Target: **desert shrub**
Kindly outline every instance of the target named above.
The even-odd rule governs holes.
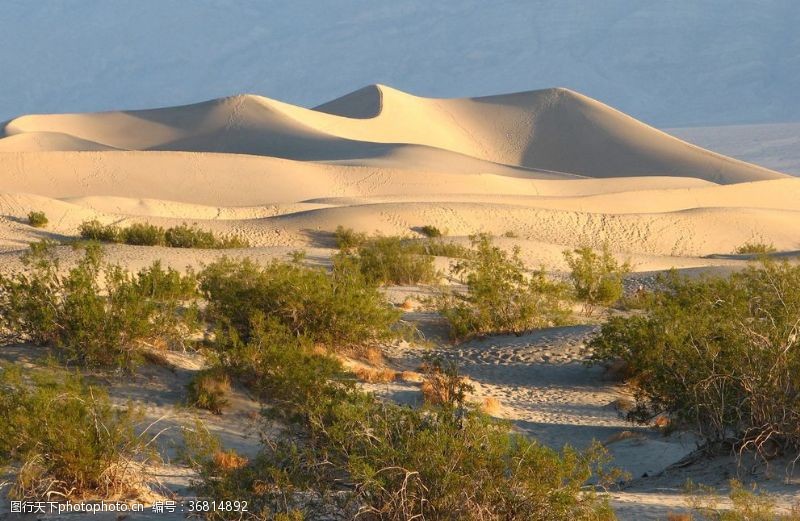
[[[127,227],[121,228],[115,225],[102,225],[97,219],[81,223],[79,230],[81,237],[88,240],[101,242],[124,243],[129,245],[152,246],[166,246],[180,248],[220,249],[240,248],[249,247],[249,242],[235,235],[226,235],[218,236],[212,232],[203,230],[196,226],[191,226],[184,224],[166,229],[147,223],[134,223]]]
[[[49,221],[44,212],[38,211],[30,211],[27,217],[29,225],[36,228],[42,228],[46,227]]]
[[[413,284],[433,282],[436,278],[436,273],[433,256],[419,253],[412,244],[400,237],[393,236],[389,237],[378,236],[369,239],[357,247],[354,253],[344,252],[340,253],[339,257],[349,256],[358,267],[362,274],[368,281],[378,284]]]
[[[564,300],[568,297],[565,285],[549,280],[543,270],[528,274],[520,257],[518,247],[510,254],[494,245],[491,236],[483,234],[471,238],[475,251],[473,255],[454,266],[454,273],[462,277],[467,287],[467,293],[463,295],[452,292],[444,293],[439,300],[439,309],[450,325],[451,336],[455,339],[462,339],[476,335],[503,333],[521,333],[528,330],[567,323],[569,312]]]
[[[588,247],[584,247],[564,252],[565,259],[571,271],[570,274],[576,297],[586,303],[588,312],[592,311],[595,306],[612,304],[621,298],[623,294],[623,280],[625,275],[630,272],[630,265],[626,263],[620,264],[614,257],[606,243],[599,253]]]
[[[800,266],[765,260],[729,277],[683,278],[674,273],[661,282],[666,288],[648,299],[643,312],[627,317],[614,317],[603,326],[599,335],[591,341],[597,361],[621,360],[638,391],[636,416],[643,420],[660,413],[670,413],[675,421],[693,427],[707,443],[708,448],[737,447],[741,450],[753,448],[767,456],[786,451],[800,451],[800,348],[799,322],[800,312]]]
[[[423,379],[421,388],[425,402],[434,405],[443,405],[463,407],[468,393],[472,392],[474,389],[465,378],[460,375],[457,364],[438,358],[433,358],[423,363]]]
[[[87,240],[93,241],[117,243],[122,241],[122,235],[118,226],[112,225],[104,225],[96,220],[91,220],[82,223],[79,227],[79,232],[81,237]]]
[[[586,487],[591,476],[601,476],[606,456],[598,446],[584,453],[567,448],[558,453],[511,431],[509,426],[458,405],[458,399],[422,411],[377,400],[373,395],[360,391],[344,378],[340,362],[332,357],[318,355],[277,321],[255,317],[250,340],[244,343],[232,329],[220,334],[216,346],[222,364],[245,379],[258,396],[278,405],[272,410],[282,412],[290,411],[295,436],[264,447],[258,458],[232,469],[225,469],[208,456],[201,465],[201,479],[196,485],[198,495],[220,499],[247,499],[254,515],[266,519],[294,510],[293,494],[311,490],[320,502],[336,503],[336,483],[349,482],[346,503],[357,507],[365,518],[405,520],[416,517],[428,519],[614,519],[605,499]],[[211,514],[212,519],[226,519],[224,511]]]
[[[9,495],[13,498],[51,500],[56,497],[71,500],[100,497],[108,499],[136,497],[145,491],[150,480],[143,470],[143,464],[155,456],[148,449],[147,433],[136,435],[135,429],[139,416],[132,409],[114,407],[102,389],[88,385],[77,376],[49,371],[26,371],[24,379],[20,370],[11,366],[0,366],[0,465],[12,464],[19,469]]]
[[[187,401],[190,406],[208,410],[215,414],[221,414],[224,407],[228,405],[229,401],[227,396],[230,391],[230,379],[227,373],[219,367],[214,367],[200,371],[192,378],[187,386]]]
[[[423,225],[419,230],[422,234],[429,238],[438,238],[444,235],[440,229],[435,226],[431,225]]]
[[[348,250],[359,246],[367,240],[367,234],[356,232],[352,229],[338,225],[334,233],[334,237],[337,247],[342,250]]]
[[[777,251],[773,244],[769,244],[762,242],[757,242],[749,241],[736,248],[735,253],[740,254],[748,254],[765,255],[773,253]]]
[[[422,255],[436,256],[462,259],[469,258],[472,253],[470,249],[459,244],[442,240],[432,239],[426,239],[424,240],[407,240],[406,246],[410,252]]]
[[[167,246],[181,248],[218,249],[243,248],[250,246],[247,241],[235,235],[228,235],[218,236],[209,231],[203,230],[196,226],[191,226],[184,224],[166,229],[165,235],[165,242]]]
[[[134,223],[126,228],[121,229],[121,234],[122,242],[129,245],[150,246],[161,246],[165,244],[165,233],[164,228],[147,223]]]
[[[332,273],[320,268],[307,267],[295,262],[274,261],[264,266],[260,266],[249,260],[222,259],[206,267],[199,275],[202,292],[208,301],[207,312],[213,322],[231,324],[244,339],[250,338],[250,318],[259,313],[286,326],[292,334],[332,346],[353,346],[366,344],[396,335],[393,327],[399,319],[401,313],[391,307],[375,285],[367,281],[351,258],[343,257],[336,260]]]
[[[101,249],[95,244],[86,245],[83,258],[68,270],[61,270],[52,242],[33,243],[23,259],[26,270],[0,275],[0,331],[10,339],[54,346],[68,361],[83,365],[131,367],[138,359],[138,349],[162,341],[179,341],[188,324],[180,314],[179,298],[185,297],[190,288],[175,271],[164,272],[157,263],[135,276],[118,266],[103,263]]]

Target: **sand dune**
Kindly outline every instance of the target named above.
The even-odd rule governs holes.
[[[800,180],[721,156],[677,140],[592,99],[562,88],[472,99],[429,99],[374,84],[311,110],[252,95],[234,96],[186,106],[139,111],[23,116],[7,122],[0,144],[0,207],[5,248],[15,248],[37,235],[23,223],[28,210],[42,210],[51,216],[50,233],[75,236],[80,221],[95,217],[105,222],[151,221],[167,225],[185,221],[200,222],[207,228],[246,235],[258,247],[326,246],[320,238],[340,224],[368,232],[412,235],[417,227],[432,223],[460,240],[477,231],[516,235],[528,261],[559,267],[562,248],[577,244],[610,242],[618,252],[640,257],[691,258],[713,254],[729,254],[744,241],[764,239],[789,252],[800,248],[794,225],[800,216]]]
[[[504,165],[591,177],[612,177],[652,175],[694,177],[718,183],[730,183],[778,178],[781,174],[705,151],[669,136],[592,99],[563,88],[470,99],[434,99],[418,97],[375,84],[311,110],[252,95],[235,96],[192,105],[151,110],[86,114],[20,116],[6,124],[4,134],[11,137],[37,132],[58,132],[82,140],[120,149],[207,152],[259,155],[306,161],[343,161],[361,165],[378,160],[391,166],[452,162],[449,152]],[[409,151],[408,144],[426,147]]]

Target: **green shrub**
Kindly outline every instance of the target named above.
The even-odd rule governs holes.
[[[150,246],[161,246],[165,244],[165,232],[163,228],[147,223],[133,223],[128,227],[121,230],[121,234],[122,242],[129,245]]]
[[[179,341],[188,324],[179,314],[179,300],[189,294],[192,286],[172,270],[164,272],[158,263],[134,276],[118,266],[103,264],[101,249],[95,244],[87,245],[83,258],[69,270],[61,270],[53,242],[33,243],[24,258],[25,271],[0,274],[0,331],[11,339],[53,346],[69,361],[84,365],[129,367],[136,361],[139,348],[163,341]]]
[[[208,303],[207,312],[212,321],[234,326],[243,338],[250,338],[250,318],[257,314],[276,319],[294,334],[333,346],[357,346],[394,336],[393,326],[399,321],[400,312],[392,308],[374,284],[365,279],[358,267],[349,257],[337,258],[332,273],[320,268],[310,268],[294,262],[274,261],[262,267],[247,259],[241,260],[222,259],[206,267],[199,275],[201,289]]]
[[[518,238],[519,236],[517,233],[511,230],[507,231],[503,234],[503,237],[508,238]]]
[[[426,240],[414,240],[408,242],[409,251],[425,255],[464,259],[469,258],[472,254],[471,250],[459,244],[451,242],[446,242],[442,240],[435,240],[430,239]]]
[[[339,224],[334,233],[334,237],[337,247],[342,250],[348,250],[359,246],[367,240],[366,234],[357,232],[350,228],[345,228]]]
[[[117,243],[123,242],[123,237],[118,227],[113,225],[102,225],[98,220],[90,220],[82,223],[79,227],[79,232],[82,238],[88,240],[93,241]]]
[[[165,233],[165,241],[167,246],[181,248],[218,249],[245,248],[249,246],[248,242],[236,236],[223,236],[219,237],[212,232],[203,230],[195,226],[189,226],[185,224],[167,229]]]
[[[412,284],[429,283],[435,281],[437,277],[433,257],[429,255],[418,253],[415,245],[399,237],[385,237],[379,236],[367,240],[357,247],[355,253],[347,252],[341,252],[337,258],[349,256],[358,266],[362,274],[368,281],[378,284]]]
[[[623,360],[638,392],[638,406],[635,416],[645,420],[660,412],[670,413],[675,423],[692,426],[706,442],[709,449],[734,446],[740,449],[755,449],[765,455],[789,451],[800,453],[800,377],[800,337],[797,330],[800,313],[800,266],[765,260],[727,278],[689,279],[673,274],[663,281],[665,289],[648,299],[641,314],[610,319],[591,343],[598,361]]]
[[[424,235],[429,238],[438,238],[444,235],[440,229],[432,225],[425,225],[418,230]]]
[[[27,216],[29,225],[36,228],[42,228],[46,227],[49,221],[44,212],[38,211],[30,211]]]
[[[519,256],[518,247],[510,255],[493,244],[491,236],[482,234],[471,238],[475,251],[471,257],[455,265],[454,272],[465,280],[467,291],[466,296],[451,292],[443,294],[439,302],[439,311],[449,322],[452,337],[457,340],[476,335],[507,333],[520,333],[533,329],[567,323],[569,310],[565,303],[568,294],[563,284],[549,280],[543,270],[528,274]]]
[[[147,448],[146,434],[136,435],[134,429],[138,416],[132,409],[114,407],[101,389],[87,385],[79,377],[68,374],[26,370],[24,379],[20,370],[11,366],[0,366],[0,466],[12,464],[19,468],[9,494],[11,498],[51,500],[58,498],[68,499],[136,497],[145,492],[151,478],[145,474],[141,465],[155,456]]]
[[[777,251],[773,244],[769,244],[761,242],[751,242],[749,241],[736,248],[735,252],[738,254],[746,254],[767,255],[773,253]]]
[[[604,497],[595,494],[587,482],[593,476],[602,478],[606,457],[599,446],[583,453],[567,448],[558,453],[510,430],[510,425],[494,421],[478,413],[449,405],[418,410],[384,402],[356,389],[351,382],[343,379],[341,364],[334,358],[316,355],[277,322],[255,318],[249,342],[244,343],[235,335],[222,334],[217,346],[223,364],[243,376],[262,399],[279,404],[276,411],[290,411],[295,436],[264,447],[260,455],[246,465],[228,470],[208,457],[201,466],[201,480],[195,484],[199,495],[219,499],[247,499],[254,515],[266,519],[294,510],[293,494],[311,490],[319,503],[355,505],[361,516],[372,519],[499,519],[520,520],[615,519]],[[350,483],[344,498],[335,493],[336,483]],[[211,519],[231,519],[219,511],[210,515]]]
[[[228,235],[218,236],[211,232],[203,230],[197,227],[184,224],[166,229],[147,223],[135,223],[126,228],[120,228],[114,225],[103,225],[97,220],[83,222],[79,228],[81,237],[88,240],[103,242],[122,243],[130,245],[153,246],[166,246],[180,248],[222,249],[240,248],[249,247],[249,242],[235,235]]]
[[[606,243],[599,253],[588,247],[584,247],[564,252],[565,259],[571,271],[570,275],[573,285],[576,297],[585,302],[587,312],[591,312],[595,306],[612,304],[620,299],[623,294],[623,277],[631,271],[628,263],[618,264]]]

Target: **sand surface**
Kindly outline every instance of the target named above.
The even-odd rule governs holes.
[[[428,99],[379,85],[367,87],[310,110],[254,95],[235,96],[188,106],[139,111],[22,116],[6,123],[0,135],[0,270],[19,268],[19,255],[33,239],[74,239],[80,223],[92,219],[123,225],[142,221],[167,226],[188,222],[222,233],[235,233],[251,241],[251,249],[216,251],[114,245],[106,248],[109,259],[136,270],[159,258],[173,267],[200,266],[224,255],[271,259],[305,248],[309,262],[327,266],[333,250],[332,232],[340,224],[360,231],[420,237],[419,227],[431,224],[447,232],[447,240],[467,244],[470,233],[492,232],[504,248],[518,246],[527,265],[563,271],[563,249],[608,243],[618,256],[630,261],[640,281],[663,269],[738,269],[749,259],[733,252],[746,241],[771,243],[785,256],[800,251],[800,179],[713,153],[678,140],[587,97],[563,88],[471,99]],[[457,360],[476,385],[477,397],[494,397],[501,405],[498,415],[548,444],[584,446],[594,439],[607,443],[618,464],[638,479],[613,495],[622,519],[657,519],[683,507],[680,487],[688,475],[663,472],[694,448],[688,433],[664,437],[652,428],[629,425],[613,404],[627,395],[625,389],[605,379],[601,368],[584,366],[586,340],[597,328],[590,319],[586,325],[537,332],[520,337],[497,337],[453,347],[442,337],[439,317],[420,310],[406,317],[428,329],[436,350]],[[202,361],[182,360],[173,377],[156,368],[141,377],[141,385],[116,385],[111,392],[121,403],[129,397],[146,405],[153,416],[174,415],[174,421],[191,419],[192,413],[171,410],[183,395],[183,384]],[[247,452],[257,449],[257,440],[245,431],[246,417],[258,408],[243,395],[234,415],[208,419],[226,443]],[[415,368],[427,346],[386,346],[387,363],[399,369]],[[400,401],[419,400],[419,388],[409,385],[377,386],[375,390]],[[26,216],[32,210],[46,212],[50,224],[41,230],[28,226]],[[387,291],[394,300],[425,294],[422,288],[393,288]],[[790,498],[797,486],[776,480],[774,490]],[[174,466],[175,487],[184,493],[187,478]],[[712,480],[707,465],[696,468],[697,481]],[[76,255],[68,245],[60,247],[64,258]],[[443,269],[449,260],[436,259]]]

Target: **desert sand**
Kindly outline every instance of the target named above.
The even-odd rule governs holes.
[[[178,269],[204,264],[224,254],[265,259],[286,256],[291,250],[307,249],[309,261],[325,265],[334,251],[331,233],[339,224],[363,232],[420,236],[417,228],[430,224],[447,231],[448,240],[467,244],[470,233],[492,232],[503,247],[519,246],[528,266],[563,271],[563,249],[608,243],[620,258],[629,259],[640,281],[664,269],[737,269],[748,261],[734,250],[747,241],[772,243],[785,256],[800,251],[800,179],[704,150],[646,125],[599,102],[562,88],[470,99],[424,99],[381,85],[372,85],[310,110],[249,94],[185,106],[139,111],[21,116],[5,123],[0,134],[0,270],[15,267],[28,243],[39,238],[68,239],[76,236],[79,223],[93,218],[105,223],[150,222],[164,226],[185,222],[247,238],[253,248],[223,252],[115,245],[106,249],[111,260],[136,269],[158,258]],[[695,449],[690,434],[663,437],[652,430],[627,423],[613,405],[627,396],[624,388],[605,379],[600,368],[587,368],[585,343],[596,325],[547,330],[519,337],[498,337],[454,347],[437,334],[437,317],[423,311],[407,313],[446,356],[456,357],[476,386],[476,398],[494,397],[502,404],[496,415],[512,420],[517,428],[556,446],[566,441],[581,446],[595,439],[606,442],[619,465],[637,478],[629,488],[613,493],[621,519],[659,519],[683,506],[680,491],[686,473],[674,477],[664,470]],[[180,378],[158,383],[157,375],[132,398],[150,405],[154,418],[164,414],[164,401],[182,390]],[[244,418],[258,406],[242,398],[239,412],[229,418],[211,419],[213,429],[236,438],[230,442],[242,450],[255,450],[257,438],[224,421]],[[386,345],[387,364],[401,371],[419,365],[419,346]],[[418,399],[418,388],[412,384],[374,387],[377,392],[401,401]],[[390,288],[387,292],[395,302],[424,296],[424,288]],[[25,217],[31,210],[46,212],[50,222],[45,230],[29,227]],[[773,490],[790,498],[797,486],[775,480]],[[696,481],[720,480],[706,469],[697,469]],[[112,394],[122,402],[132,395],[123,388]],[[62,255],[75,255],[65,245]]]

